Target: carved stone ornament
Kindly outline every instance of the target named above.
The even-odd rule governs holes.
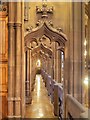
[[[37,14],[41,14],[42,19],[43,18],[47,18],[48,16],[48,14],[53,14],[53,7],[49,7],[51,8],[47,7],[47,5],[48,4],[44,3],[43,2],[42,7],[36,6],[36,12]]]

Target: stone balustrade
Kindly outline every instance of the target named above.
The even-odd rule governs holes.
[[[50,96],[51,100],[51,102],[54,106],[54,114],[59,117],[63,117],[61,115],[63,112],[63,104],[62,106],[63,102],[62,103],[63,99],[63,91],[62,84],[61,83],[57,83],[56,81],[51,78],[51,76],[50,76],[43,70],[42,69],[41,73],[45,83],[45,87],[47,88],[48,94]]]
[[[80,114],[80,118],[83,119],[88,118],[88,120],[90,120],[90,109],[87,109],[85,112]]]
[[[56,81],[52,79],[51,82],[51,97],[50,95],[51,99],[51,103],[55,104],[54,103],[54,86],[56,83]]]
[[[51,76],[50,76],[45,72],[47,71],[41,70],[41,73],[44,80],[43,80],[47,89],[48,93],[48,95],[49,95],[51,99],[51,103],[53,104],[54,108],[54,114],[60,118],[61,120],[64,116],[63,113],[64,115],[63,109],[64,111],[63,102],[63,85],[61,83],[57,83],[56,81],[51,78]],[[78,102],[75,98],[68,94],[66,96],[66,118],[69,118],[71,120],[74,118],[88,118],[88,120],[90,120],[90,117],[88,113],[90,112],[90,109],[89,111],[85,109],[87,108],[83,107],[83,105]]]
[[[72,96],[68,94],[67,93],[66,100],[66,117],[70,119],[77,118],[88,118],[87,112],[85,111],[87,111],[85,107],[80,103]]]
[[[51,94],[51,83],[52,79],[51,76],[48,76],[46,81],[46,85],[48,92],[49,97]]]
[[[63,118],[63,88],[61,83],[56,83],[54,86],[54,114],[59,117],[62,118]]]

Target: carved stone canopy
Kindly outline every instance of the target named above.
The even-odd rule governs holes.
[[[65,34],[61,31],[61,32],[51,26],[50,25],[47,21],[43,22],[42,23],[42,24],[36,28],[32,29],[32,31],[28,33],[25,37],[25,42],[26,44],[33,41],[34,39],[32,38],[39,38],[43,36],[44,35],[50,39],[52,43],[53,42],[57,42],[62,45],[65,45],[65,43],[67,40],[67,38]]]

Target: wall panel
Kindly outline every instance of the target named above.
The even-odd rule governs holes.
[[[8,29],[7,25],[8,21],[7,12],[6,10],[8,9],[5,9],[5,11],[1,10],[3,11],[0,11],[0,120],[3,118],[5,118],[7,115],[7,90],[8,76]],[[1,4],[0,6],[1,8]],[[6,6],[4,7],[6,8]]]

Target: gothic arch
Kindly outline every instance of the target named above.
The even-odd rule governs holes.
[[[67,41],[67,37],[66,36],[61,30],[59,31],[51,26],[49,23],[50,22],[44,21],[46,22],[42,22],[41,25],[33,29],[32,30],[32,31],[25,36],[25,43],[31,42],[36,38],[42,37],[44,35],[48,37],[51,41],[58,42],[60,44],[61,44],[65,45],[65,41]]]

